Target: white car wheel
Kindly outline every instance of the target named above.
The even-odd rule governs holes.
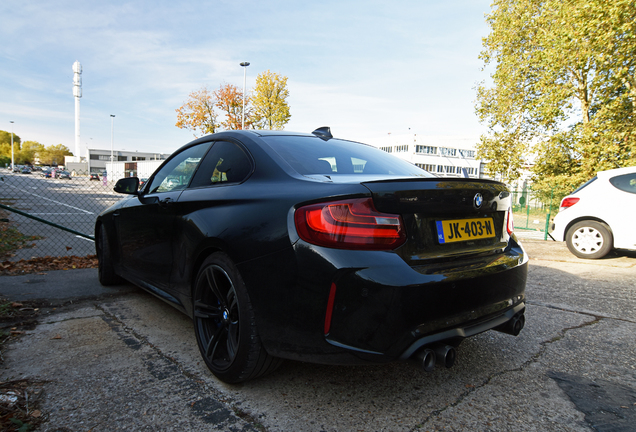
[[[570,228],[567,233],[566,238],[568,249],[575,255],[580,258],[593,259],[597,259],[607,255],[613,246],[613,238],[610,229],[606,224],[594,221],[583,221],[577,223]]]

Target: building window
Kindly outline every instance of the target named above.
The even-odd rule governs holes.
[[[132,161],[145,161],[146,159],[146,157],[144,157],[132,156]]]
[[[459,172],[459,168],[458,170],[457,167],[453,166],[444,165],[446,166],[444,166],[442,165],[438,165],[437,168],[437,173],[454,174],[456,171]]]
[[[474,150],[470,150],[460,149],[459,152],[462,157],[467,158],[474,158],[475,156],[475,152]]]
[[[416,167],[417,166],[427,171],[431,172],[435,172],[436,166],[437,165],[431,164],[426,164],[416,163]]]
[[[117,159],[119,161],[127,161],[127,157],[125,156],[118,156]]]
[[[380,147],[380,149],[388,153],[392,153],[393,148],[390,146],[388,147]]]
[[[408,152],[408,145],[400,145],[395,147],[396,152]]]
[[[443,156],[456,156],[457,152],[457,149],[451,148],[440,147],[440,154]]]
[[[416,145],[416,153],[423,154],[437,154],[437,147],[421,145]]]

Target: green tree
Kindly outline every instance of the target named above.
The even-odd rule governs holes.
[[[287,100],[289,96],[289,91],[287,87],[287,77],[271,72],[269,70],[258,75],[252,97],[250,98],[252,107],[252,124],[257,129],[281,130],[288,123],[291,117],[290,110]]]
[[[9,162],[11,159],[11,132],[4,131],[0,130],[0,156],[5,156],[9,158]],[[14,155],[14,159],[18,154],[21,148],[21,140],[19,136],[13,133]],[[17,160],[15,163],[18,164]]]
[[[177,121],[176,126],[183,129],[193,130],[195,137],[215,133],[219,125],[217,122],[217,114],[214,109],[216,104],[214,93],[209,91],[205,86],[198,90],[191,92],[188,98],[181,107],[175,110],[177,113]]]
[[[16,164],[33,164],[34,160],[38,157],[43,153],[45,149],[44,145],[40,144],[39,142],[33,141],[25,141],[22,145],[19,153],[16,159]]]
[[[46,146],[39,156],[41,163],[45,165],[63,165],[65,160],[64,156],[72,156],[73,154],[67,147],[61,144]]]
[[[490,129],[477,146],[478,155],[489,161],[488,171],[510,181],[517,179],[524,159],[535,159],[533,188],[547,197],[552,190],[561,197],[577,185],[593,176],[595,171],[635,164],[636,143],[636,1],[627,0],[494,0],[492,12],[486,17],[492,31],[483,41],[484,49],[480,56],[486,66],[495,65],[491,87],[482,83],[477,90],[476,113]]]

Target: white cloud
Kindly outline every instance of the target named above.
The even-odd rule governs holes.
[[[0,58],[1,130],[10,119],[21,125],[23,139],[36,139],[71,146],[74,142],[74,104],[72,96],[72,63],[78,59],[84,67],[81,130],[82,140],[110,146],[110,114],[116,114],[116,142],[126,148],[147,146],[167,152],[192,139],[191,133],[175,128],[176,110],[191,92],[206,84],[211,90],[226,82],[242,87],[243,69],[237,64],[243,60],[253,63],[247,70],[248,90],[258,74],[268,69],[288,76],[292,118],[287,130],[310,131],[322,125],[331,126],[336,136],[357,140],[410,131],[441,135],[473,134],[480,128],[473,113],[474,85],[480,79],[478,55],[481,37],[486,31],[483,15],[489,8],[487,0],[466,0],[445,4],[405,1],[389,3],[383,1],[343,2],[338,0],[298,3],[285,0],[235,2],[231,1],[123,1],[101,2],[61,0],[55,2],[33,1],[3,3],[0,7]]]

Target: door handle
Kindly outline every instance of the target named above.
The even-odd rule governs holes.
[[[171,206],[174,202],[174,200],[169,197],[166,198],[158,201],[160,207],[162,208],[166,208]]]

